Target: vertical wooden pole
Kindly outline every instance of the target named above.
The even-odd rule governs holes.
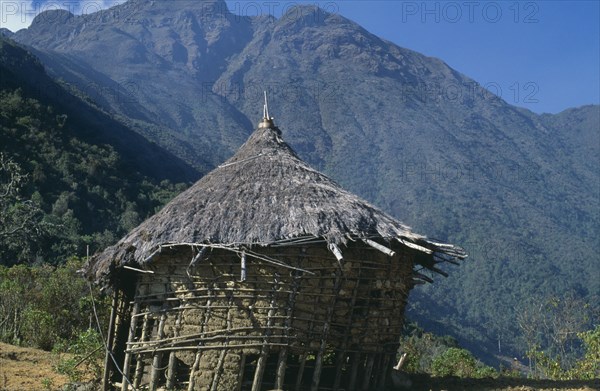
[[[154,352],[151,374],[151,380],[149,388],[150,391],[155,391],[158,387],[160,379],[162,356],[162,351]],[[157,336],[157,341],[160,341],[164,336],[164,327],[167,316],[165,311],[161,315],[158,327]]]
[[[102,391],[109,391],[110,384],[109,380],[114,366],[111,355],[112,355],[113,346],[115,330],[115,322],[117,311],[118,302],[119,296],[119,290],[115,287],[111,308],[108,332],[106,338],[107,349],[104,362],[104,372],[102,382]]]
[[[307,352],[303,352],[300,358],[300,364],[298,370],[297,379],[296,377],[295,391],[299,391],[301,390],[302,382],[303,375],[307,358],[308,354]]]
[[[125,357],[123,366],[122,391],[127,391],[129,388],[129,377],[132,354],[129,350],[133,347],[130,345],[126,347]],[[131,319],[128,337],[127,342],[134,342],[136,332],[138,317],[136,316],[139,312],[140,308],[140,304],[139,301],[135,301],[133,309],[131,315]]]
[[[333,390],[336,391],[339,389],[341,382],[343,371],[344,365],[347,358],[346,352],[345,349],[343,349],[337,352],[336,363],[335,376],[334,381]]]
[[[344,364],[344,362],[348,356],[347,353],[352,327],[354,314],[354,310],[360,285],[360,279],[362,274],[362,270],[359,265],[358,274],[355,281],[355,285],[353,289],[352,296],[349,309],[349,314],[346,328],[344,332],[344,340],[342,345],[342,349],[339,353],[336,364],[336,372],[333,389],[335,391],[339,389],[341,383]]]
[[[194,376],[196,371],[198,370],[201,357],[201,350],[199,349],[196,353],[194,361],[190,370],[190,375],[188,383],[188,391],[193,391],[195,384]]]
[[[363,391],[366,391],[370,389],[371,380],[371,376],[374,364],[375,356],[374,354],[369,354],[367,358],[367,362],[366,362],[363,381],[362,388]]]
[[[352,391],[356,390],[357,377],[358,375],[360,359],[360,353],[355,351],[352,355],[352,365],[351,369],[348,390]]]
[[[225,357],[227,352],[227,346],[229,342],[228,338],[226,338],[222,346],[218,362],[215,370],[212,384],[211,391],[217,391],[219,387],[218,386],[219,381],[223,366]],[[228,330],[232,329],[233,311],[231,311],[233,304],[233,293],[229,293],[229,296],[226,320],[226,331],[227,337],[231,331]]]
[[[241,355],[240,366],[240,370],[238,376],[238,378],[237,387],[235,391],[241,391],[243,384],[242,384],[244,376],[245,370],[246,355],[242,352]]]
[[[169,355],[169,359],[168,363],[167,374],[166,388],[170,390],[170,389],[174,389],[175,385],[176,376],[177,368],[177,360],[175,351],[171,351]],[[176,319],[175,326],[174,337],[179,337],[179,330],[181,325],[182,311],[184,310],[179,310]]]
[[[333,290],[333,296],[332,301],[327,308],[326,319],[323,325],[321,341],[320,347],[315,362],[315,367],[311,387],[311,391],[318,391],[322,369],[324,355],[329,335],[330,325],[332,321],[336,303],[341,286],[341,279],[342,271],[340,262],[340,267],[336,268]]]
[[[262,380],[268,357],[270,350],[270,342],[268,338],[264,338],[264,340],[260,355],[258,359],[252,386],[252,391],[260,391],[262,384]],[[275,315],[276,299],[276,293],[279,283],[276,277],[270,295],[270,305],[267,317],[267,323],[264,335],[267,337],[271,335],[271,328],[273,325],[273,316]]]
[[[380,371],[380,376],[379,380],[378,389],[384,389],[386,385],[387,379],[389,378],[388,374],[390,366],[391,358],[389,353],[383,353],[382,364],[381,362]]]
[[[139,387],[143,376],[144,365],[143,361],[142,354],[137,354],[137,359],[134,377],[133,387],[136,391]],[[145,342],[147,338],[149,318],[148,314],[145,314],[142,326],[142,331],[141,336],[139,342]]]
[[[284,334],[287,338],[289,335],[289,330],[291,326],[291,321],[293,316],[296,297],[299,287],[300,274],[292,273],[292,290],[289,296],[287,305],[286,316],[284,323]],[[284,385],[287,362],[287,353],[288,351],[287,346],[282,346],[280,349],[277,366],[275,388],[278,389],[283,389]],[[290,341],[286,340],[287,344]]]
[[[202,354],[202,350],[198,349],[196,353],[194,362],[190,370],[188,385],[188,391],[194,391],[195,383],[194,379],[196,371],[198,370]],[[206,308],[201,326],[200,327],[200,333],[204,333],[211,316],[212,310],[211,306],[213,297],[209,297],[206,303]],[[214,286],[208,289],[208,296],[214,296]],[[201,346],[202,344],[201,340],[198,345]]]

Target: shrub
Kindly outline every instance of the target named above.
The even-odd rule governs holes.
[[[454,376],[465,378],[474,378],[497,377],[497,372],[489,366],[485,366],[476,360],[474,356],[467,350],[458,348],[449,348],[441,354],[434,358],[432,363],[431,370],[432,375],[437,377]]]

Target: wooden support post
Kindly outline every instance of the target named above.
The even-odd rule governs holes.
[[[143,375],[144,365],[142,357],[139,353],[137,357],[136,367],[134,376],[133,387],[135,391],[139,388]],[[145,342],[146,339],[149,332],[148,330],[149,316],[148,314],[144,315],[144,320],[142,326],[142,331],[141,336],[139,342]]]
[[[366,362],[363,381],[362,388],[363,391],[366,391],[370,389],[371,383],[371,376],[374,364],[375,358],[375,354],[369,354]]]
[[[130,381],[129,377],[132,355],[132,353],[126,350],[124,362],[123,367],[123,372],[122,385],[121,387],[122,391],[126,391],[129,389]],[[139,317],[136,316],[140,309],[140,302],[136,301],[132,310],[131,319],[128,337],[127,342],[134,342],[135,338],[137,324]]]
[[[106,351],[104,363],[104,372],[102,382],[102,391],[109,391],[110,385],[110,378],[112,370],[114,367],[114,363],[112,363],[112,354],[115,331],[115,325],[119,295],[119,291],[116,287],[115,289],[111,306],[111,311],[110,315],[108,332],[106,338]]]
[[[289,337],[289,330],[291,326],[291,322],[293,315],[293,311],[295,304],[296,297],[299,287],[300,276],[293,272],[292,277],[293,278],[292,285],[292,290],[288,298],[286,314],[286,318],[284,322],[284,329],[285,327],[284,335]],[[287,362],[287,354],[288,350],[287,347],[282,347],[280,350],[277,364],[275,389],[283,389],[284,385]]]
[[[375,357],[374,362],[373,369],[371,373],[371,377],[372,379],[370,384],[370,388],[373,389],[377,389],[378,384],[380,379],[380,372],[382,369],[383,354],[382,353],[378,353],[373,357]]]
[[[268,357],[270,350],[269,340],[265,337],[256,368],[252,386],[252,391],[260,391],[262,386],[262,380]],[[275,315],[276,299],[276,292],[279,284],[276,278],[271,292],[270,307],[267,316],[267,323],[265,331],[265,336],[268,337],[271,333],[271,328],[273,325],[273,316]]]
[[[357,376],[358,376],[360,359],[360,353],[356,352],[352,354],[352,365],[351,369],[348,390],[352,391],[356,390]]]
[[[343,350],[339,350],[336,359],[336,368],[333,390],[336,391],[339,389],[341,382],[344,365],[345,362],[347,358],[346,352]]]
[[[223,366],[225,357],[227,352],[227,346],[229,343],[228,339],[226,339],[223,344],[221,348],[220,356],[215,370],[212,384],[211,391],[217,391],[219,387],[218,386],[219,381]],[[233,313],[231,310],[233,303],[233,293],[229,293],[229,297],[227,313],[226,325],[226,329],[225,333],[228,337],[232,328],[233,328],[232,323]]]
[[[382,363],[381,363],[380,367],[378,389],[385,389],[387,381],[389,376],[389,372],[391,361],[391,357],[389,353],[383,353]]]
[[[242,252],[241,257],[241,269],[240,282],[245,282],[247,277],[247,262],[246,253],[244,252]]]
[[[300,391],[302,386],[302,380],[306,362],[308,354],[307,352],[303,352],[300,358],[300,365],[299,365],[297,377],[295,387],[295,391]]]
[[[323,325],[321,341],[319,350],[315,360],[315,368],[313,373],[313,377],[311,385],[311,391],[318,391],[322,369],[323,361],[329,335],[330,325],[332,320],[337,299],[341,286],[341,277],[342,273],[341,264],[340,267],[336,269],[335,276],[332,301],[327,308],[326,316],[326,320]]]
[[[158,387],[160,379],[162,360],[163,351],[158,351],[154,354],[151,373],[151,380],[149,388],[150,391],[155,391]],[[161,315],[158,327],[157,334],[157,340],[163,339],[164,335],[164,326],[167,317],[164,311]]]
[[[346,354],[348,346],[353,323],[354,311],[355,306],[360,285],[360,280],[362,273],[362,268],[359,267],[358,273],[353,290],[352,295],[350,306],[349,317],[346,328],[344,334],[344,339],[342,349],[339,354],[336,364],[336,372],[333,389],[336,391],[339,389],[341,382],[344,362],[346,358],[347,354]]]
[[[169,355],[169,359],[168,363],[167,374],[166,388],[170,390],[175,388],[176,377],[177,367],[177,359],[175,351],[171,351]],[[179,337],[179,332],[181,325],[182,311],[177,314],[175,325],[174,337]]]
[[[202,354],[202,350],[198,348],[195,358],[194,362],[190,370],[188,385],[188,391],[194,391],[195,382],[194,378],[195,374],[198,369]],[[207,300],[206,306],[206,310],[204,314],[203,322],[200,328],[200,333],[203,333],[210,319],[212,311],[211,306],[214,293],[214,288],[209,288],[208,292],[209,296]],[[199,348],[203,344],[202,339],[198,344]]]
[[[238,378],[237,387],[235,391],[241,391],[242,389],[243,384],[242,384],[244,376],[245,369],[246,355],[243,353],[241,353],[240,368],[239,375],[238,373]]]
[[[202,353],[203,352],[199,349],[196,353],[194,361],[190,370],[190,374],[188,384],[188,391],[193,391],[195,384],[194,375],[195,377],[195,372],[198,370],[201,357]]]

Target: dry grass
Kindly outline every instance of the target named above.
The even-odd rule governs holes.
[[[57,374],[53,369],[56,358],[52,353],[36,349],[19,347],[6,344],[0,343],[0,391],[40,391],[48,389],[53,390],[61,388],[68,383],[68,376]]]

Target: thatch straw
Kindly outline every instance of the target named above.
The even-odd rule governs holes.
[[[170,202],[161,211],[144,222],[116,244],[93,257],[87,267],[87,276],[97,280],[107,276],[114,268],[129,264],[143,266],[161,245],[187,243],[228,245],[233,247],[258,245],[264,246],[290,239],[313,237],[338,245],[344,244],[349,238],[376,238],[391,239],[401,237],[403,242],[413,243],[436,252],[462,258],[466,255],[461,248],[429,241],[423,236],[411,232],[410,228],[353,194],[344,190],[331,179],[308,166],[282,139],[280,130],[274,126],[258,128],[234,156]]]

